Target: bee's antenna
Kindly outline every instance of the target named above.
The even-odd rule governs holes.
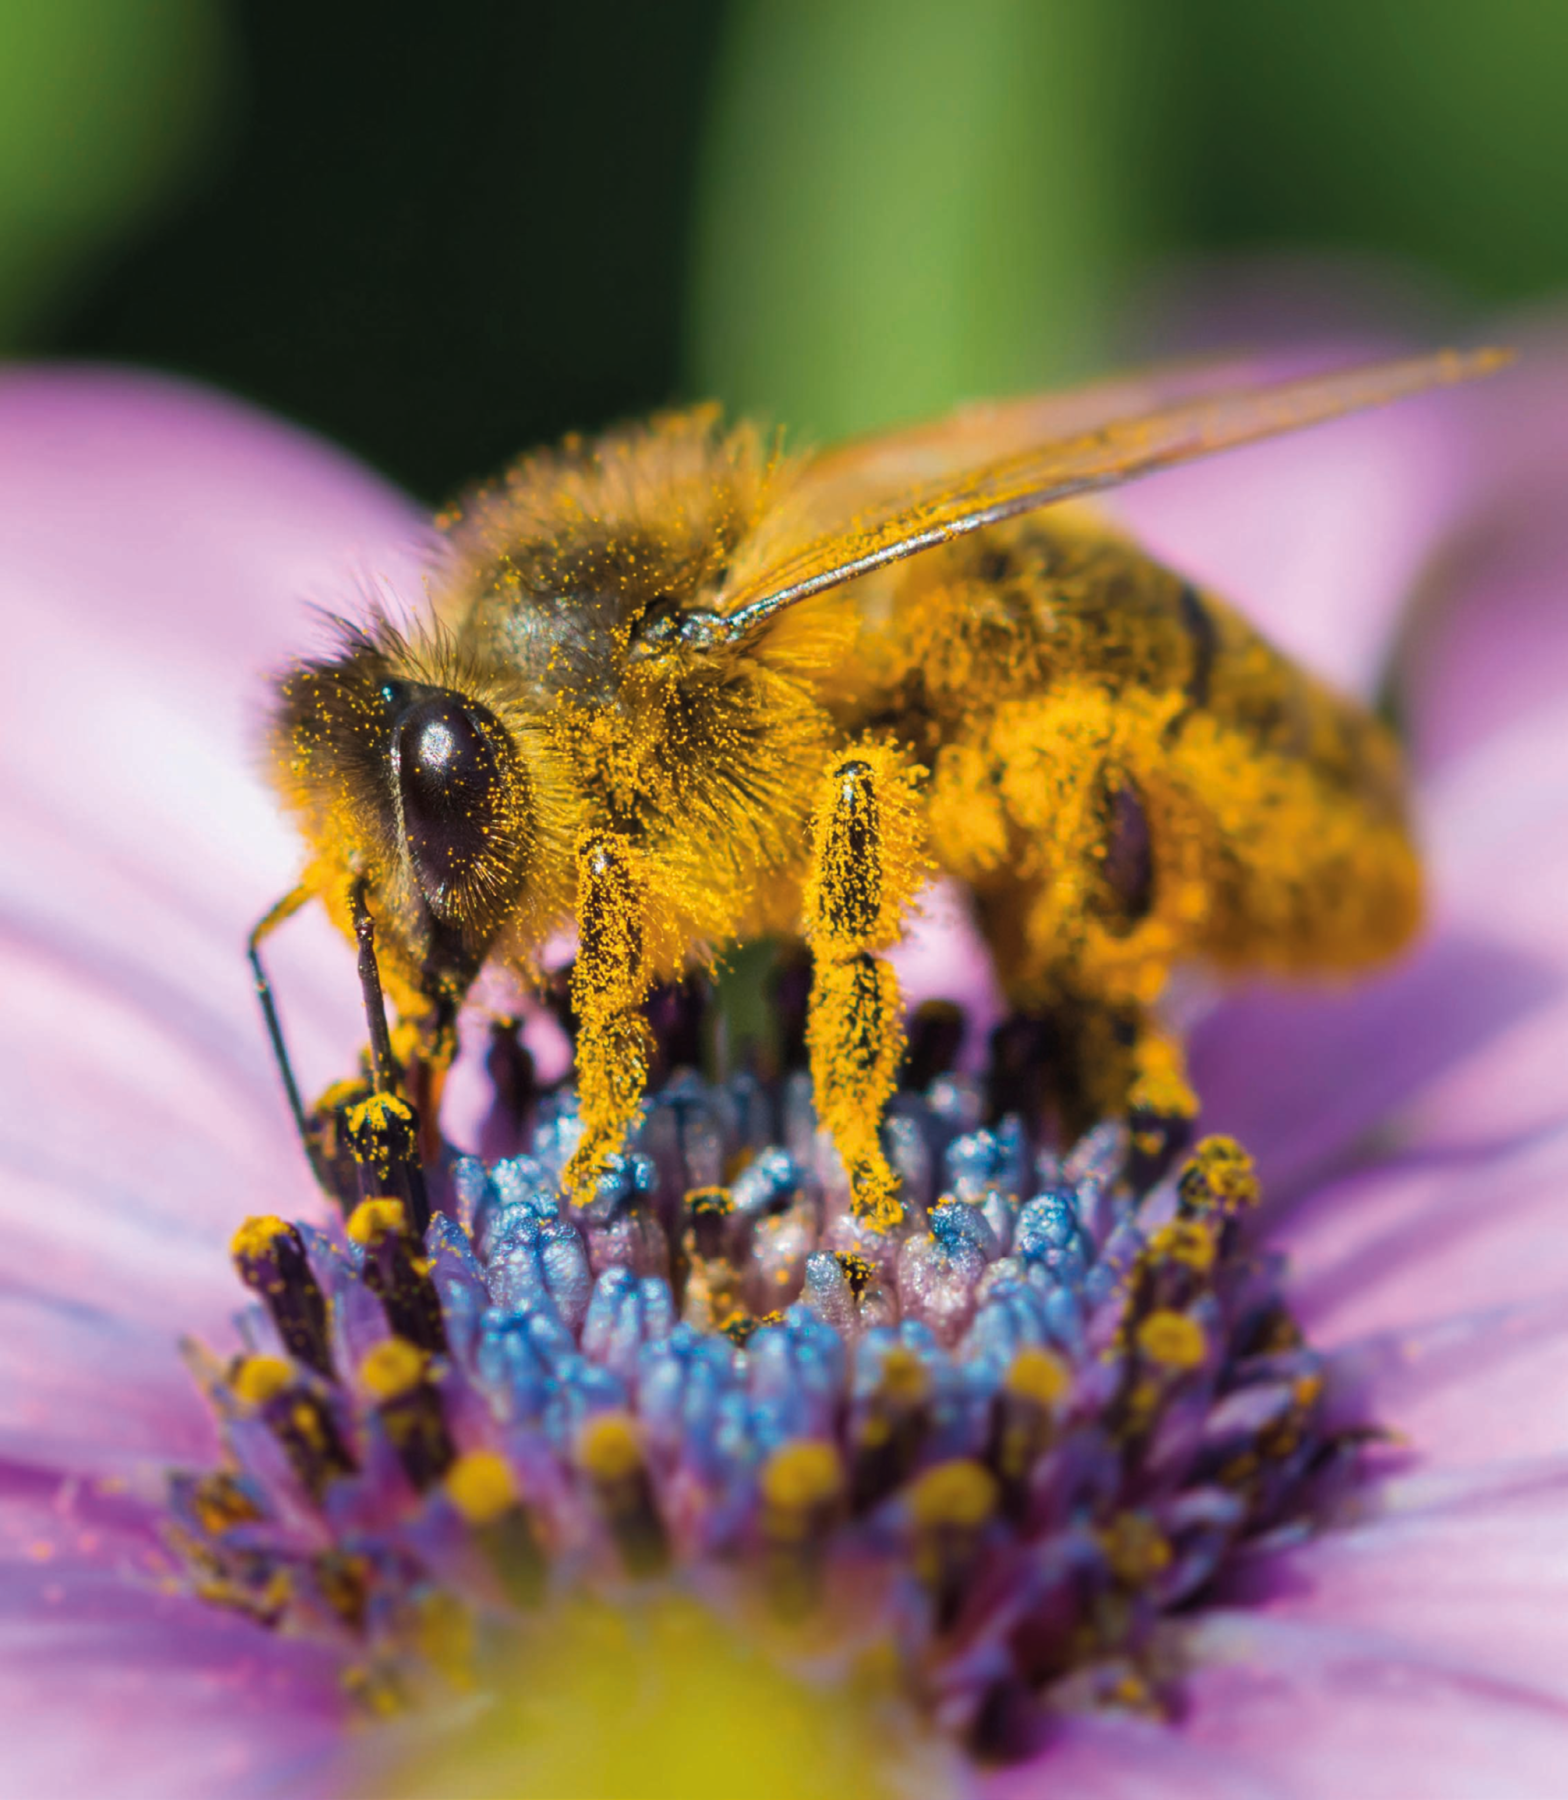
[[[332,1192],[318,1146],[311,1132],[287,1048],[269,977],[261,960],[260,947],[276,928],[300,910],[312,896],[309,889],[301,884],[277,902],[252,929],[247,940],[247,954],[272,1049],[301,1145],[319,1184],[327,1191]]]

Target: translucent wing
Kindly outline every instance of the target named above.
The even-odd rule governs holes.
[[[1216,390],[1216,369],[1195,369],[966,411],[938,424],[847,444],[809,461],[773,516],[765,521],[718,603],[731,639],[746,636],[782,608],[959,535],[1062,499],[1110,487],[1156,470],[1432,388],[1484,375],[1508,362],[1507,352],[1442,353],[1276,384]],[[1236,380],[1236,364],[1219,375]]]

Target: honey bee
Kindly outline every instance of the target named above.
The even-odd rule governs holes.
[[[580,1194],[623,1146],[649,1080],[651,1039],[643,1009],[653,987],[767,934],[804,939],[814,961],[807,1038],[818,1113],[841,1152],[856,1213],[874,1228],[896,1224],[903,1208],[878,1132],[906,1042],[891,948],[921,881],[938,871],[963,884],[1010,1003],[1053,1022],[1052,1107],[1064,1127],[1122,1112],[1151,1154],[1183,1132],[1197,1105],[1156,1007],[1172,966],[1193,959],[1230,971],[1351,971],[1397,952],[1419,924],[1422,888],[1394,739],[1371,714],[1296,667],[1220,600],[1162,566],[1075,498],[1167,466],[1492,369],[1497,353],[1448,353],[1262,388],[1209,386],[1194,372],[987,407],[812,455],[786,455],[710,408],[679,412],[529,455],[437,522],[445,543],[423,624],[407,632],[379,614],[343,627],[333,654],[294,665],[277,681],[270,736],[272,772],[310,850],[299,887],[258,925],[251,950],[297,1119],[306,1128],[256,951],[277,922],[312,898],[362,947],[376,1085],[387,1099],[401,1072],[379,1015],[382,978],[403,1022],[402,1073],[430,1106],[453,1051],[455,1010],[488,961],[531,977],[546,936],[574,921],[579,945],[571,977],[582,1135],[564,1180]]]

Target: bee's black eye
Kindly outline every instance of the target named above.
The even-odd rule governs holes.
[[[392,755],[401,797],[405,840],[420,889],[433,912],[444,917],[457,911],[462,884],[485,852],[503,802],[500,727],[484,710],[451,694],[436,694],[413,705],[398,721],[393,740]]]

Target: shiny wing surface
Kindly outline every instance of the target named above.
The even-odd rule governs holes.
[[[1506,351],[1451,351],[1258,387],[1202,392],[1139,411],[1151,388],[1135,380],[963,412],[943,423],[847,444],[810,462],[733,576],[719,603],[733,637],[745,636],[779,610],[865,573],[968,532],[1066,498],[1112,487],[1151,472],[1434,388],[1488,374],[1510,360]],[[1153,378],[1169,393],[1171,382],[1213,380],[1213,368]]]

